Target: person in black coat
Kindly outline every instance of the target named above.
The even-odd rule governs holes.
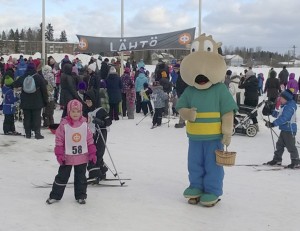
[[[100,75],[101,73],[101,79],[105,79],[104,80],[108,77],[109,69],[110,68],[108,64],[109,60],[108,58],[105,58],[103,62],[101,64]]]
[[[115,120],[119,120],[119,103],[121,102],[122,98],[121,89],[122,91],[122,84],[120,76],[117,73],[115,68],[113,67],[111,67],[107,78],[106,81],[107,91],[109,100],[110,110],[109,112],[110,118]]]
[[[180,97],[183,93],[186,87],[188,86],[183,80],[180,73],[180,69],[177,73],[178,76],[174,87],[176,91],[177,97],[180,98]],[[185,126],[185,122],[180,115],[179,120],[179,122],[175,124],[175,128],[183,128]],[[178,70],[180,67],[180,65],[177,65]]]
[[[44,137],[42,136],[40,131],[41,127],[41,112],[42,108],[46,106],[48,102],[48,96],[46,84],[44,78],[37,73],[34,63],[29,63],[26,70],[25,74],[17,79],[13,84],[14,88],[18,88],[23,86],[24,79],[29,75],[33,75],[36,87],[36,91],[33,93],[27,93],[22,90],[20,97],[21,102],[20,107],[23,110],[24,118],[23,122],[25,131],[26,138],[31,138],[31,131],[35,132],[35,139],[43,139]]]
[[[280,85],[284,85],[285,89],[286,88],[288,81],[289,73],[286,68],[286,66],[283,66],[283,68],[280,72],[278,76],[280,84]]]
[[[94,142],[96,146],[97,152],[96,150],[97,159],[96,163],[89,162],[87,167],[89,174],[88,179],[94,179],[96,183],[106,178],[106,173],[108,169],[105,164],[103,158],[105,151],[107,136],[107,127],[111,125],[111,120],[108,114],[104,108],[100,104],[99,97],[97,97],[97,90],[91,89],[84,93],[84,98],[85,104],[83,104],[83,116],[87,118],[89,127],[93,133]]]
[[[5,65],[4,62],[4,58],[2,57],[0,57],[0,78],[2,76],[3,79],[4,77],[4,69]],[[1,84],[0,88],[2,86]]]
[[[258,105],[259,92],[258,91],[258,80],[252,70],[249,70],[246,74],[246,76],[241,78],[241,80],[239,84],[239,88],[241,89],[245,89],[245,96],[244,105],[248,106],[255,107]],[[253,122],[254,125],[258,128],[257,113],[255,113],[251,118]]]
[[[78,99],[81,103],[82,101],[77,92],[76,85],[76,80],[72,75],[72,64],[66,63],[68,64],[65,64],[63,69],[62,70],[60,85],[61,89],[60,98],[60,105],[63,106],[64,109],[63,110],[62,117],[65,117],[67,114],[67,106],[68,102],[74,99]]]
[[[279,79],[276,78],[277,73],[275,72],[277,71],[272,70],[269,74],[270,78],[268,78],[265,85],[264,92],[264,93],[268,92],[267,93],[268,100],[275,103],[275,102],[281,91],[281,89]]]

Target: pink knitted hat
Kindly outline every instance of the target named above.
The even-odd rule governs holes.
[[[67,112],[69,116],[70,111],[73,109],[79,109],[77,110],[82,111],[82,103],[79,101],[75,99],[70,101],[69,102],[67,106]]]

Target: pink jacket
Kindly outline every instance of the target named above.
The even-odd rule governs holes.
[[[68,117],[64,118],[63,118],[59,126],[56,131],[55,136],[55,154],[58,158],[59,156],[63,158],[64,160],[64,164],[67,165],[78,165],[86,163],[90,160],[91,160],[91,156],[96,156],[96,148],[94,144],[94,142],[93,135],[88,126],[87,127],[87,135],[86,140],[87,142],[88,152],[83,154],[77,155],[69,155],[65,154],[65,129],[64,125],[69,124],[69,125],[74,128],[79,127],[87,120],[83,117],[77,121],[71,121],[66,118]]]

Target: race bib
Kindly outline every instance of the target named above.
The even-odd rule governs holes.
[[[70,155],[77,155],[84,154],[88,152],[87,143],[87,123],[84,122],[80,127],[74,128],[72,127],[68,124],[64,125],[65,129],[65,154]]]

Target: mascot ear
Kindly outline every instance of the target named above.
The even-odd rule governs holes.
[[[222,55],[222,48],[220,46],[218,49],[218,54]]]
[[[217,44],[218,48],[218,54],[222,55],[222,50],[221,45],[222,47],[222,42],[218,42]]]

